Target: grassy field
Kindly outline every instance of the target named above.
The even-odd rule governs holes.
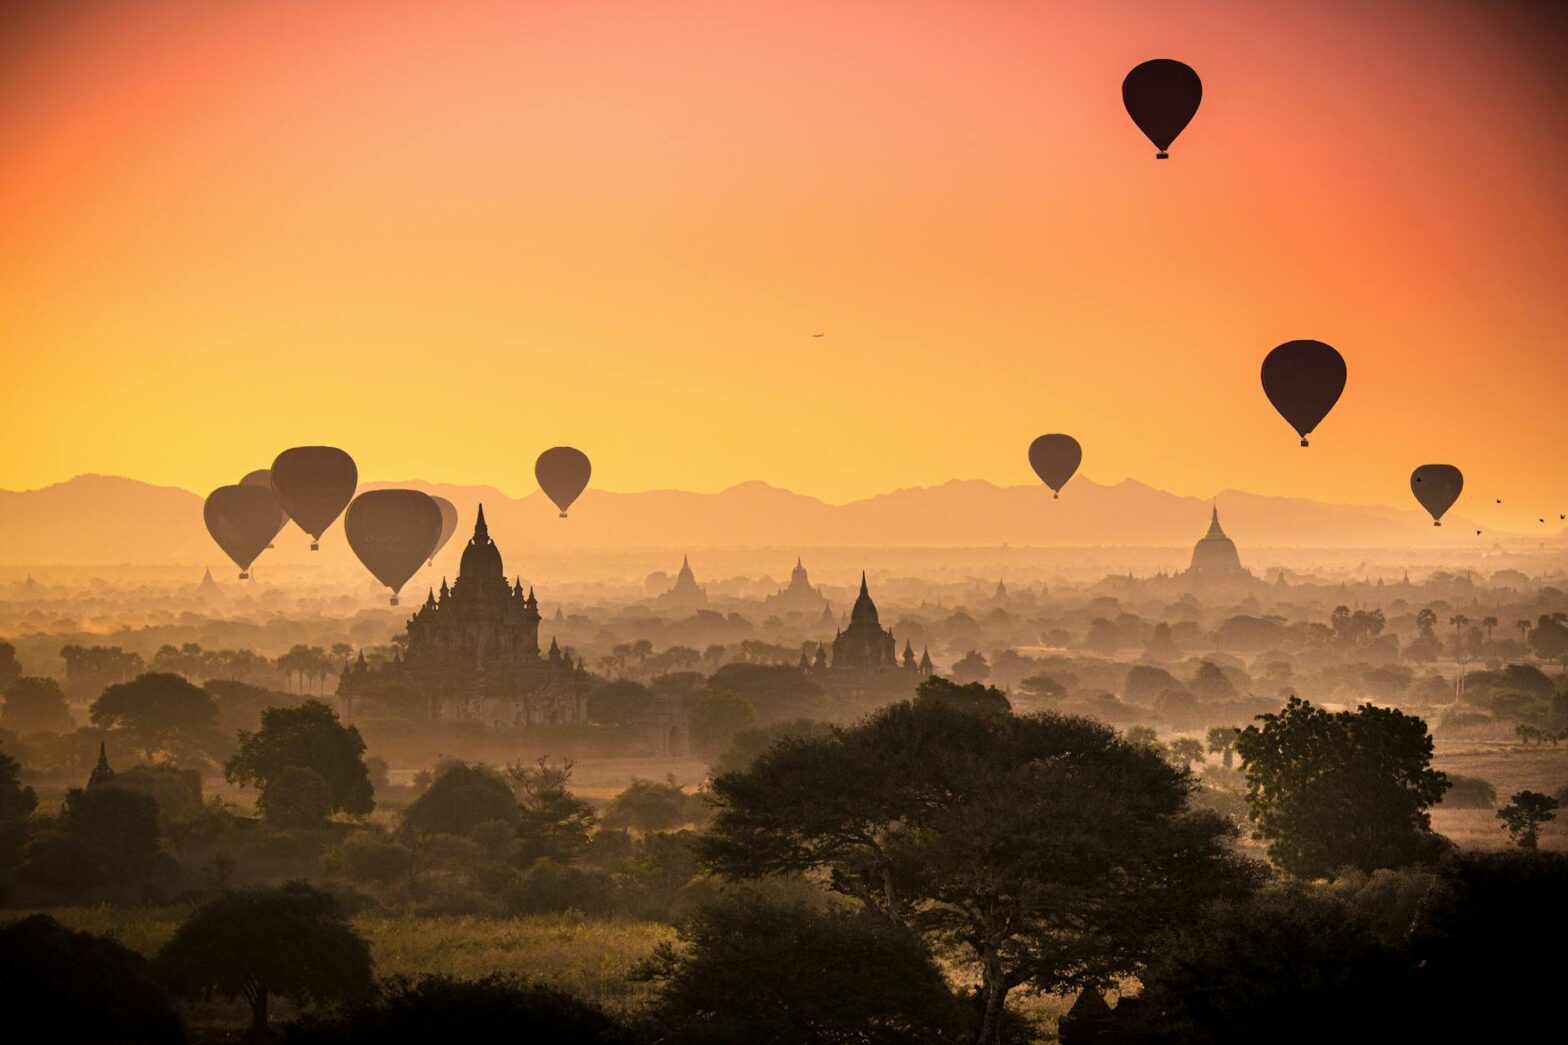
[[[370,943],[377,976],[443,974],[470,980],[498,972],[556,986],[620,1015],[634,1011],[646,1001],[647,986],[630,980],[628,974],[662,942],[673,939],[673,930],[659,923],[584,918],[567,915],[494,920],[472,918],[369,915],[353,919],[355,927]],[[113,936],[130,949],[151,957],[170,936],[188,912],[182,908],[96,908],[56,908],[45,912],[70,928]],[[209,1031],[243,1027],[249,1019],[244,1005],[214,1002],[190,1007],[186,1015],[194,1030]],[[287,1019],[289,1008],[280,1002],[274,1015]],[[6,912],[6,919],[32,912]]]
[[[1499,806],[1507,803],[1510,796],[1520,790],[1529,789],[1551,794],[1568,785],[1568,749],[1539,746],[1524,747],[1516,743],[1489,741],[1449,744],[1440,740],[1435,751],[1434,767],[1445,772],[1483,778],[1494,786]],[[1464,848],[1491,850],[1506,848],[1512,843],[1492,809],[1445,809],[1440,805],[1433,812],[1433,828]],[[1539,845],[1544,849],[1568,851],[1568,809],[1542,828]]]

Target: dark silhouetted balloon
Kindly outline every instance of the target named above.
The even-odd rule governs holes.
[[[241,479],[241,485],[262,487],[273,493],[270,469],[261,469],[250,472]],[[289,517],[280,504],[277,508],[278,523],[273,538],[288,524]],[[273,547],[270,538],[268,548]],[[274,501],[276,497],[274,493]]]
[[[1418,502],[1431,514],[1435,526],[1441,526],[1440,519],[1459,497],[1463,486],[1463,476],[1458,468],[1448,464],[1425,464],[1416,468],[1411,475],[1411,488]]]
[[[457,509],[448,499],[435,495],[430,495],[437,505],[441,513],[442,519],[442,526],[439,538],[426,559],[433,562],[433,558],[445,545],[455,533],[459,518]]]
[[[587,486],[591,473],[591,464],[587,456],[575,448],[562,446],[551,448],[541,453],[536,462],[535,473],[540,486],[560,511],[560,518],[566,518],[568,508]]]
[[[392,591],[391,605],[397,605],[399,590],[430,557],[441,535],[443,523],[441,510],[434,499],[421,491],[397,489],[370,490],[355,498],[346,511],[344,529],[351,549],[373,576]]]
[[[297,525],[313,538],[311,551],[318,550],[320,538],[350,502],[357,486],[357,467],[348,453],[333,447],[309,446],[288,449],[278,456],[271,468],[272,483],[278,502]]]
[[[1081,463],[1082,455],[1081,446],[1075,438],[1064,434],[1054,433],[1039,436],[1030,445],[1028,455],[1031,466],[1042,481],[1053,490],[1053,499],[1057,498],[1061,489],[1074,474]]]
[[[1124,104],[1133,121],[1157,148],[1157,159],[1167,159],[1170,145],[1194,117],[1202,98],[1202,83],[1196,72],[1184,63],[1170,59],[1153,59],[1134,67],[1123,80],[1122,91]]]
[[[219,546],[241,569],[240,579],[247,579],[250,567],[278,531],[276,501],[270,489],[252,485],[235,484],[219,487],[210,494],[204,504],[204,518],[208,531]]]
[[[1308,446],[1307,437],[1331,410],[1341,395],[1346,383],[1347,371],[1344,359],[1333,347],[1315,340],[1295,340],[1276,346],[1263,360],[1261,375],[1264,391],[1274,407],[1298,433],[1303,447]]]

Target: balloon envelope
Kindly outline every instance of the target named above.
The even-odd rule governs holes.
[[[576,448],[560,446],[547,449],[537,458],[535,470],[536,478],[543,490],[559,509],[561,518],[565,518],[569,507],[587,486],[591,473],[591,465],[587,456]]]
[[[1053,497],[1058,496],[1061,489],[1077,470],[1082,458],[1081,446],[1075,438],[1064,434],[1054,433],[1040,436],[1031,443],[1028,453],[1030,463],[1039,478],[1053,490]]]
[[[273,493],[270,469],[259,469],[249,473],[241,479],[240,485],[261,487],[267,489],[269,493]],[[289,517],[280,504],[277,509],[277,529],[274,533],[274,538],[289,521]],[[274,492],[274,500],[276,503],[276,496]]]
[[[278,502],[291,519],[313,538],[312,550],[316,550],[321,537],[352,499],[357,485],[357,467],[348,453],[334,447],[310,446],[287,449],[273,462],[271,470],[272,483]]]
[[[1457,467],[1446,464],[1425,464],[1416,468],[1411,475],[1411,489],[1417,501],[1431,514],[1435,526],[1441,526],[1440,518],[1457,500],[1463,488],[1463,475]]]
[[[433,560],[434,555],[440,551],[455,533],[458,522],[458,512],[455,506],[446,498],[435,495],[430,495],[440,511],[442,518],[442,528],[435,545],[427,557],[427,560]]]
[[[1172,59],[1153,59],[1134,67],[1125,77],[1122,87],[1124,104],[1133,121],[1158,149],[1157,158],[1164,159],[1171,144],[1193,118],[1202,99],[1202,83],[1195,71],[1183,63]]]
[[[235,484],[216,488],[204,502],[204,518],[208,531],[218,545],[241,569],[240,579],[246,579],[250,566],[277,533],[277,505],[270,489],[252,485]]]
[[[1302,446],[1308,446],[1307,437],[1332,409],[1345,388],[1347,369],[1343,357],[1331,346],[1315,340],[1296,340],[1279,345],[1268,353],[1262,364],[1261,378],[1264,391],[1274,407],[1299,434]]]
[[[431,555],[442,529],[442,513],[433,498],[421,491],[389,489],[368,491],[356,497],[347,509],[344,528],[351,549],[373,576],[393,592],[392,604],[396,606],[398,592]]]

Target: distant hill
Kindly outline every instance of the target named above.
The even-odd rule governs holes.
[[[1450,547],[1467,542],[1476,527],[1461,516],[1435,529],[1423,513],[1376,506],[1349,506],[1225,490],[1212,500],[1169,493],[1132,480],[1106,486],[1079,476],[1055,499],[1040,485],[1001,487],[979,480],[955,480],[937,486],[902,489],[839,506],[755,481],[710,495],[662,489],[631,494],[587,490],[564,521],[540,492],[514,499],[486,486],[458,486],[416,481],[366,483],[366,488],[405,486],[442,494],[459,507],[464,522],[446,554],[455,553],[482,501],[492,533],[505,548],[574,549],[745,547],[856,547],[1105,546],[1180,547],[1190,545],[1207,529],[1211,502],[1218,505],[1223,526],[1242,548],[1291,547],[1315,548]],[[0,564],[208,563],[218,558],[202,524],[200,495],[120,477],[86,475],[39,490],[0,493]],[[304,560],[305,539],[291,527],[280,536],[273,560]],[[322,559],[332,561],[347,553],[337,525],[324,541]]]

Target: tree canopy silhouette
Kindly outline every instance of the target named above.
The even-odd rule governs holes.
[[[1262,872],[1228,848],[1235,831],[1226,819],[1187,807],[1193,779],[1149,750],[1123,742],[1109,727],[1086,719],[1049,714],[1021,716],[997,712],[995,699],[964,708],[952,700],[927,699],[885,707],[860,725],[818,739],[782,739],[743,771],[720,776],[713,784],[718,811],[702,852],[713,870],[735,877],[824,870],[833,889],[906,924],[979,970],[984,1015],[979,1042],[997,1041],[1006,994],[1022,984],[1051,992],[1104,983],[1137,967],[1157,931],[1204,899],[1246,893]]]

